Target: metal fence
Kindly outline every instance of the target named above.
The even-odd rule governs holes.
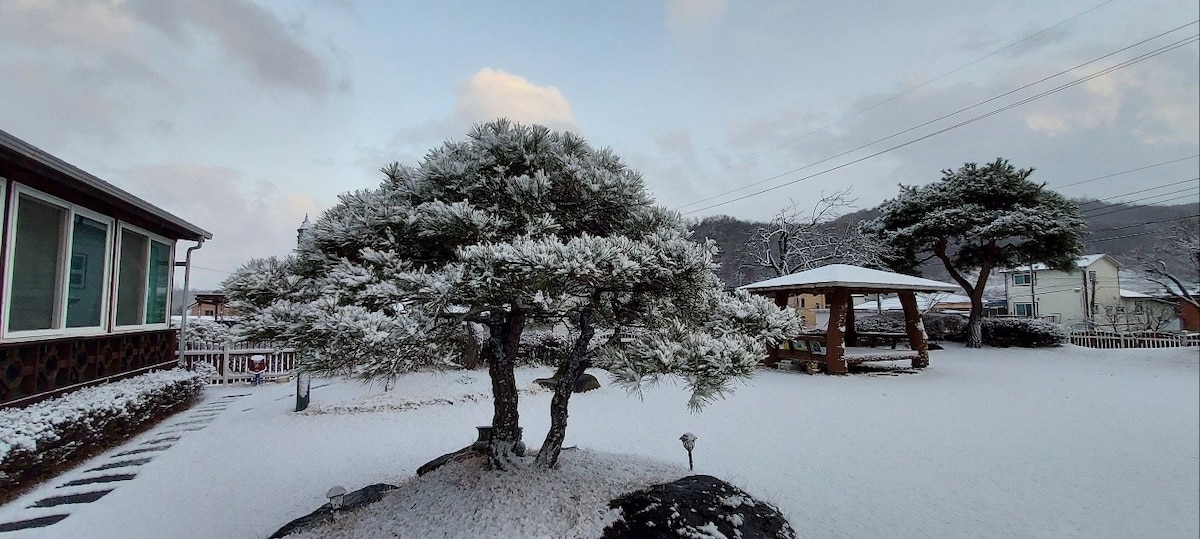
[[[1071,344],[1092,348],[1105,349],[1146,348],[1167,348],[1200,346],[1200,334],[1152,333],[1118,333],[1094,331],[1072,332],[1068,338]]]
[[[253,379],[254,373],[249,370],[249,359],[255,355],[262,355],[266,360],[266,370],[261,373],[263,380],[274,380],[292,376],[296,366],[296,353],[294,349],[269,343],[237,343],[189,341],[185,343],[184,359],[190,366],[197,363],[205,363],[212,366],[216,372],[209,380],[210,384],[227,384],[237,382],[247,382]]]

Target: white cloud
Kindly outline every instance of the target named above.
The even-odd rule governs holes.
[[[448,139],[462,138],[473,125],[490,121],[501,117],[524,124],[540,124],[558,130],[580,131],[571,104],[555,86],[540,86],[520,76],[496,69],[485,67],[458,84],[455,90],[455,106],[449,116],[433,120],[417,126],[398,131],[389,149],[369,152],[375,154],[389,154],[410,156],[423,154],[428,148]]]
[[[459,118],[473,123],[484,122],[501,117],[523,123],[538,123],[557,129],[576,129],[577,125],[571,105],[555,86],[539,86],[522,77],[499,70],[486,67],[458,85],[456,92],[457,99],[455,115]]]

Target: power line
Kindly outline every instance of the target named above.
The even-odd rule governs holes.
[[[209,271],[226,274],[232,274],[232,272],[228,271],[192,265],[191,267],[194,269],[197,269]]]
[[[1199,177],[1189,179],[1156,186],[1109,197],[1102,199],[1098,199],[1084,202],[1078,206],[1082,207],[1086,205],[1099,203],[1130,195],[1154,190],[1190,182],[1194,182],[1200,179]],[[1093,211],[1091,209],[1082,211]],[[1116,203],[1123,203],[1121,200]],[[1102,208],[1094,208],[1098,210]]]
[[[777,179],[782,177],[832,160],[913,131],[999,99],[1049,80],[1143,44],[1186,27],[1199,23],[1200,19],[1177,27],[1145,39],[1133,44],[1038,80],[980,102],[939,117],[921,124],[873,141],[860,146],[814,162],[792,170],[740,187],[683,205],[675,209],[681,210],[689,206],[695,205]],[[719,204],[687,212],[687,214],[693,213],[746,198],[742,197]],[[1136,58],[1128,62],[1142,61],[1146,58]],[[761,191],[748,196],[754,196],[767,191]],[[772,189],[788,185],[795,182],[783,184]],[[902,146],[897,146],[884,151],[889,151]],[[1178,42],[1167,47],[1174,45],[1183,46]],[[1091,79],[1085,79],[1079,83]],[[817,174],[823,174],[828,171]]]
[[[1195,158],[1200,157],[1200,153],[1189,157],[1182,158],[1166,161],[1145,166],[1120,172],[1109,174],[1056,187],[1054,189],[1059,190],[1091,182],[1144,170]]]
[[[688,215],[728,204],[749,198],[838,170],[900,148],[908,146],[969,124],[995,115],[1086,82],[1183,46],[1200,41],[1200,37],[1194,35],[1101,70],[1085,77],[1059,86],[1013,103],[897,145],[886,148],[868,155],[803,177],[732,199],[683,213]],[[833,156],[703,200],[709,200],[789,175],[812,166],[862,149],[962,112],[1025,88],[1018,89],[909,129]],[[1080,65],[1086,65],[1115,54],[1115,51]],[[1059,73],[1059,75],[1078,68],[1077,67]],[[1155,37],[1178,30],[1177,28]],[[1143,43],[1155,38],[1150,38],[1139,43]],[[1194,21],[1185,27],[1200,21]],[[1126,50],[1132,46],[1120,50]]]
[[[1200,214],[1195,215],[1185,216],[1180,217],[1170,218],[1131,224],[1095,231],[1096,232],[1110,231],[1123,229],[1152,224],[1156,224],[1166,222],[1180,221],[1188,219],[1200,218]]]
[[[922,88],[1002,52],[1034,38],[1115,1],[1108,0],[1076,14],[1053,25],[1019,39],[927,81],[890,96],[869,106],[855,111],[832,122],[764,151],[730,164],[721,169],[705,174],[700,178],[705,178],[731,169],[801,141],[815,134],[872,110]],[[701,199],[678,208],[679,210],[711,199]]]
[[[1181,193],[1188,192],[1198,188],[1194,186],[1183,189],[1149,196],[1128,201],[1123,201],[1122,204],[1130,204],[1164,196],[1175,195]],[[1089,215],[1084,215],[1084,217],[1093,218],[1114,213],[1125,211],[1136,208],[1141,206],[1128,206],[1120,209]],[[1180,200],[1189,197],[1177,197],[1173,199],[1162,201],[1156,201],[1160,204],[1176,200]],[[1107,209],[1109,207],[1097,208],[1095,210]]]

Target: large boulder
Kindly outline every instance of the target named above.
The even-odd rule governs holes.
[[[770,504],[757,500],[737,487],[711,476],[693,475],[668,483],[650,486],[645,489],[624,495],[610,502],[610,507],[622,510],[622,517],[604,530],[603,538],[610,539],[662,537],[788,538],[796,538],[796,533],[777,508]]]

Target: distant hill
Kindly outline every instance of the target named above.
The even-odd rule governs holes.
[[[1158,238],[1157,233],[1172,225],[1174,221],[1200,214],[1200,202],[1168,206],[1110,203],[1093,200],[1081,199],[1075,201],[1089,226],[1084,248],[1085,253],[1106,253],[1127,264],[1138,249],[1153,247]],[[702,219],[693,224],[694,238],[699,241],[713,239],[720,249],[720,275],[730,287],[774,277],[771,273],[761,270],[739,268],[745,243],[754,229],[764,223],[742,220],[727,216],[716,216]],[[839,217],[838,222],[856,222],[877,217],[878,209],[870,208]],[[950,280],[941,264],[927,264],[921,268],[923,276],[941,280]]]

